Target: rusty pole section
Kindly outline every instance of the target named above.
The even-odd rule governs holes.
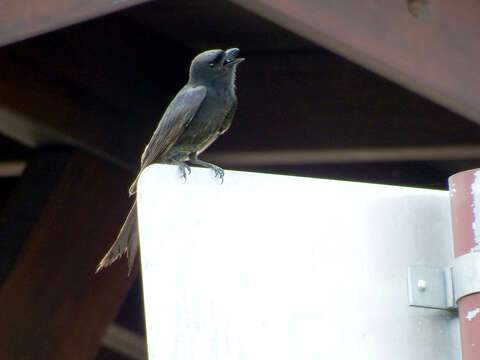
[[[451,205],[452,227],[454,243],[454,254],[455,258],[469,253],[475,251],[480,251],[480,169],[475,169],[455,174],[449,178],[449,186]],[[462,360],[476,360],[480,359],[480,293],[475,293],[461,298],[458,302],[462,351]]]

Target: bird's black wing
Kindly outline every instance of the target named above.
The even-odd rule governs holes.
[[[129,192],[132,196],[136,191],[136,184],[139,176],[143,169],[155,161],[161,161],[162,157],[174,146],[178,139],[195,115],[200,107],[206,95],[207,89],[203,86],[194,86],[186,85],[175,97],[169,105],[161,119],[158,126],[143,153],[141,159],[141,168],[139,174],[131,186]]]
[[[227,115],[219,131],[220,136],[221,135],[227,131],[230,127],[233,119],[236,112],[237,106],[237,101],[235,101],[232,106]]]
[[[206,88],[202,86],[192,87],[188,85],[180,91],[168,106],[161,120],[150,141],[146,147],[141,159],[141,170],[169,151],[176,142],[197,112],[205,97],[206,93]]]

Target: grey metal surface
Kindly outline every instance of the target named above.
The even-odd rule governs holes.
[[[195,168],[185,184],[179,179],[176,167],[155,165],[146,169],[139,183],[139,215],[149,360],[225,359],[326,360],[366,359],[371,360],[460,360],[458,320],[452,312],[409,307],[406,271],[410,265],[447,267],[453,262],[448,192],[281,176],[226,171],[224,185],[217,184],[208,170]]]
[[[480,252],[471,252],[471,253],[455,258],[453,269],[453,277],[455,300],[457,301],[464,296],[480,292]]]

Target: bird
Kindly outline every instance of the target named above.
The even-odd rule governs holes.
[[[246,59],[238,57],[240,51],[237,47],[225,50],[219,49],[207,50],[197,55],[190,64],[188,81],[176,95],[167,107],[141,157],[139,172],[129,189],[129,196],[135,196],[139,177],[143,170],[152,163],[161,163],[177,165],[181,176],[185,182],[191,170],[187,162],[212,169],[216,178],[220,179],[223,184],[224,170],[218,166],[199,159],[198,156],[210,146],[218,137],[226,132],[230,127],[237,108],[237,102],[235,82],[237,66]],[[137,211],[137,204],[135,200],[113,244],[99,263],[96,269],[96,273],[110,265],[126,253],[128,261],[128,276],[131,272],[139,246]]]

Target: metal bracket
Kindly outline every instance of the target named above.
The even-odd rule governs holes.
[[[455,259],[453,266],[445,268],[441,268],[418,266],[413,266],[408,268],[408,284],[409,306],[423,307],[437,309],[454,309],[459,299],[467,295],[480,292],[480,252],[472,252]]]
[[[453,288],[452,267],[442,268],[416,266],[408,268],[408,282],[409,304],[411,306],[439,309],[451,309],[456,307],[456,303],[454,299]]]

